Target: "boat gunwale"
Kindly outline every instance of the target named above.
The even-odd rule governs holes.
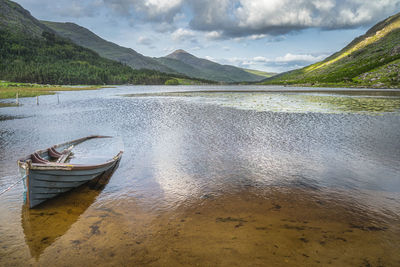
[[[35,170],[86,170],[99,168],[104,167],[108,165],[111,165],[120,159],[124,151],[120,150],[118,154],[111,159],[99,164],[93,164],[89,165],[85,164],[79,164],[59,163],[55,162],[43,163],[32,163],[31,159],[31,154],[28,155],[22,158],[18,159],[17,163],[21,168]],[[34,153],[40,154],[46,152],[51,148],[56,148],[61,146],[65,146],[69,144],[74,144],[83,142],[90,139],[97,138],[110,138],[110,136],[92,135],[85,137],[66,142],[54,145],[48,148],[37,150]]]
[[[111,159],[105,162],[98,164],[87,165],[83,164],[78,164],[60,163],[52,162],[44,164],[40,163],[30,163],[29,169],[34,170],[86,170],[100,168],[114,163],[120,159],[124,151],[120,151],[118,154]]]

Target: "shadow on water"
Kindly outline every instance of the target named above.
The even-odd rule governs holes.
[[[86,210],[93,204],[97,197],[108,183],[113,173],[113,171],[97,178],[77,188],[56,197],[41,204],[35,208],[31,210],[25,203],[22,207],[21,216],[21,222],[25,237],[25,241],[29,248],[31,256],[38,260],[43,251],[60,237],[64,235]]]

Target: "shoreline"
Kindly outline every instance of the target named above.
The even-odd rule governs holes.
[[[16,83],[0,82],[0,99],[15,99],[18,92],[18,98],[34,97],[42,95],[54,95],[58,91],[75,91],[92,90],[96,90],[104,88],[110,88],[114,86],[94,85],[77,86],[59,85],[48,85],[32,84]],[[6,104],[5,102],[1,104]]]
[[[344,88],[365,89],[399,89],[400,91],[400,85],[398,85],[390,87],[384,84],[381,86],[375,84],[367,85],[348,84],[334,83],[330,84],[330,83],[323,84],[325,83],[313,83],[315,84],[308,83],[304,84],[300,83],[301,84],[295,84],[275,83],[266,83],[264,84],[260,83],[256,83],[256,85],[273,86],[295,87],[305,87],[326,88],[333,88],[331,87],[338,88]]]
[[[121,95],[126,97],[133,96],[152,96],[157,95],[161,96],[166,95],[193,93],[321,93],[346,94],[350,95],[355,94],[369,96],[400,96],[400,88],[379,88],[357,87],[325,87],[307,86],[303,85],[296,89],[297,85],[253,85],[249,84],[243,86],[253,86],[258,87],[263,86],[268,87],[279,86],[283,89],[264,89],[242,90],[205,90],[183,91],[161,92],[155,93],[155,92],[132,94],[127,94]],[[104,85],[72,86],[64,85],[44,85],[34,84],[8,83],[0,82],[0,99],[15,99],[18,91],[18,98],[34,97],[44,95],[53,95],[60,91],[73,91],[96,90],[107,88],[114,88],[115,85],[106,86]],[[16,104],[7,102],[0,102],[0,108],[3,107],[17,106]],[[241,86],[236,84],[231,87]],[[11,86],[7,86],[7,84],[11,84]],[[219,85],[211,85],[215,87]]]

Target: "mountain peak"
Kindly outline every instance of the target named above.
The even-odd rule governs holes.
[[[183,53],[190,54],[188,52],[182,49],[177,49],[179,50],[175,50],[172,54],[178,54]]]
[[[189,55],[193,56],[191,54],[186,51],[182,49],[177,49],[179,50],[176,50],[170,54],[165,57],[174,58],[176,58],[182,56]]]
[[[196,59],[198,58],[182,49],[177,49],[179,50],[176,50],[172,53],[166,56],[166,58],[170,58],[179,60],[188,59]]]

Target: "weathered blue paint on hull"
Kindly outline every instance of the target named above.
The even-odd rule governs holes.
[[[65,163],[70,152],[65,152],[61,153],[54,149],[66,149],[71,150],[76,145],[93,138],[109,138],[105,136],[89,136],[61,144],[55,145],[53,147],[37,151],[17,161],[20,168],[20,172],[23,178],[25,190],[25,199],[29,207],[32,208],[45,201],[88,182],[94,180],[102,182],[103,177],[111,176],[114,170],[118,167],[123,151],[120,151],[113,159],[101,164],[87,165],[73,164]]]
[[[75,171],[61,170],[54,170],[48,171],[31,169],[29,175],[29,195],[28,193],[30,209],[49,199],[53,198],[62,193],[64,193],[88,182],[102,175],[110,169],[114,169],[118,162],[111,162],[113,163],[96,169]]]

